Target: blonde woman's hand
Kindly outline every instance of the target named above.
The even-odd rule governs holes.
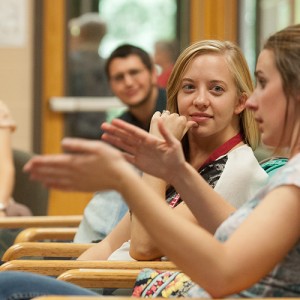
[[[163,122],[164,126],[174,137],[180,141],[181,141],[183,137],[186,133],[191,127],[197,126],[197,123],[193,121],[188,121],[185,116],[180,116],[179,114],[175,113],[170,113],[169,111],[165,110],[161,113],[159,111],[155,112],[151,119],[150,128],[149,132],[153,135],[157,137],[162,137],[160,132],[158,128],[158,122]]]

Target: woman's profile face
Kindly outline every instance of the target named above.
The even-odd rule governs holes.
[[[194,58],[185,72],[182,77],[179,90],[177,96],[179,115],[185,115],[187,119],[192,120],[198,123],[198,127],[190,129],[190,133],[195,134],[199,137],[209,137],[213,136],[218,140],[224,141],[231,137],[239,131],[238,115],[244,108],[244,103],[241,103],[237,94],[237,88],[233,77],[228,68],[227,62],[224,55],[216,54],[203,54]]]
[[[246,106],[253,110],[255,119],[260,129],[262,142],[267,145],[276,147],[280,141],[285,123],[285,114],[287,101],[283,89],[281,76],[276,66],[274,54],[271,50],[264,49],[260,54],[257,63],[255,75],[256,75],[256,87],[254,92],[248,100]]]

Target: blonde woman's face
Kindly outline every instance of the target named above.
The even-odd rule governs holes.
[[[187,69],[182,78],[179,91],[177,97],[178,107],[180,115],[184,115],[190,120],[197,122],[199,126],[189,131],[202,137],[213,137],[224,141],[231,137],[239,131],[239,119],[238,115],[244,108],[244,103],[240,102],[237,93],[237,88],[233,77],[228,68],[226,59],[223,55],[213,54],[205,54],[194,58]]]

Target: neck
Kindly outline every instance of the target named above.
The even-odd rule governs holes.
[[[195,167],[199,168],[198,167],[203,164],[210,155],[217,149],[223,145],[229,140],[238,134],[237,130],[236,132],[232,132],[232,133],[221,138],[217,138],[216,136],[213,137],[211,136],[199,139],[192,135],[189,135],[190,152],[190,156],[191,164]],[[243,140],[238,142],[238,143],[231,148],[228,152],[244,144]]]
[[[300,145],[296,145],[292,150],[290,153],[289,158],[291,158],[295,156],[300,153]]]
[[[299,118],[295,123],[294,125],[294,129],[293,129],[290,143],[289,148],[290,148],[289,155],[290,158],[300,153],[300,135],[299,137],[300,129],[300,123]],[[298,112],[299,114],[299,111]]]
[[[129,107],[129,111],[146,127],[148,127],[148,125],[151,119],[156,103],[158,96],[158,88],[154,85],[146,98],[141,101],[139,105]]]

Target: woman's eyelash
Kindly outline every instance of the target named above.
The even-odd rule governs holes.
[[[264,88],[266,84],[266,80],[262,78],[257,78],[257,84],[263,88]]]
[[[193,89],[193,85],[191,84],[185,84],[181,87],[185,90],[188,90]]]

